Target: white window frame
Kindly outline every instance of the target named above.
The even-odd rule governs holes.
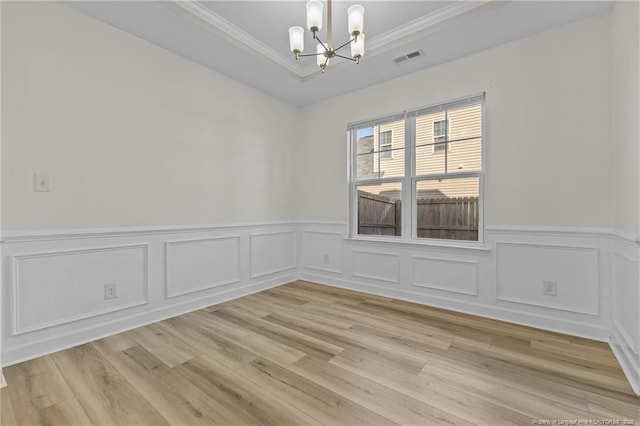
[[[486,133],[486,119],[485,94],[481,93],[471,96],[457,99],[425,107],[412,111],[376,119],[352,123],[347,126],[348,152],[349,217],[348,221],[349,229],[348,238],[358,240],[380,241],[426,245],[438,245],[463,248],[475,248],[484,249],[484,186]],[[416,153],[415,129],[417,116],[440,111],[444,111],[465,105],[479,104],[482,106],[481,117],[482,122],[481,129],[481,168],[476,171],[454,171],[437,174],[423,175],[416,175],[415,157]],[[479,186],[478,191],[479,198],[478,205],[478,241],[425,238],[417,238],[417,183],[422,181],[457,178],[477,177]],[[405,176],[389,178],[385,177],[356,180],[356,157],[357,130],[366,127],[374,127],[401,119],[405,119],[405,139],[404,143],[405,163]],[[403,231],[401,236],[364,235],[357,233],[358,215],[357,198],[357,186],[374,185],[384,183],[402,183],[402,210],[401,227]]]

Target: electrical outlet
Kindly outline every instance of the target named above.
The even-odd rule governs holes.
[[[105,300],[109,299],[113,299],[117,297],[117,289],[116,284],[111,283],[109,284],[105,284],[104,287],[104,298]]]
[[[556,296],[557,294],[557,282],[555,281],[543,280],[543,294],[545,295],[552,296]]]
[[[324,254],[323,258],[323,262],[325,265],[329,264],[329,256],[328,254]]]
[[[34,173],[34,186],[33,190],[36,192],[51,192],[51,175],[48,173]]]

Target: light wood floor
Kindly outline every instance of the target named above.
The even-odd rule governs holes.
[[[276,425],[378,425],[481,424],[486,425],[535,424],[535,420],[556,419],[640,420],[640,401],[633,394],[610,350],[606,344],[399,301],[302,282],[297,282],[6,368],[5,375],[10,387],[1,390],[1,425],[209,425],[271,424]]]

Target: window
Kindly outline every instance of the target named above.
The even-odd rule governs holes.
[[[351,169],[350,176],[350,235],[376,235],[407,241],[424,241],[428,239],[468,241],[482,241],[483,131],[483,114],[484,94],[380,119],[349,125]]]
[[[380,132],[380,144],[381,158],[392,158],[392,130],[388,130],[386,131]]]
[[[448,120],[447,119],[443,120],[433,121],[433,152],[444,151],[448,141]]]

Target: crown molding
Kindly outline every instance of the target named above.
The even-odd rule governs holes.
[[[225,36],[232,42],[252,55],[276,64],[303,80],[320,72],[314,64],[303,66],[293,62],[287,57],[209,9],[196,0],[172,0],[167,5],[176,5],[182,10],[194,16],[211,27],[217,32]],[[422,32],[444,22],[467,13],[489,3],[493,3],[492,0],[457,0],[445,6],[434,11],[372,38],[367,41],[367,56],[371,57],[384,52],[388,47],[392,47],[398,42]],[[335,65],[339,65],[344,61],[340,61]]]
[[[299,77],[304,75],[302,67],[296,63],[292,63],[289,59],[258,39],[236,26],[232,23],[204,6],[199,1],[191,0],[172,0],[168,5],[176,5],[212,27],[231,41],[249,53],[272,62],[276,64]]]
[[[491,2],[492,0],[457,0],[445,6],[386,32],[371,38],[367,42],[367,49],[376,50],[430,28],[471,11]]]

